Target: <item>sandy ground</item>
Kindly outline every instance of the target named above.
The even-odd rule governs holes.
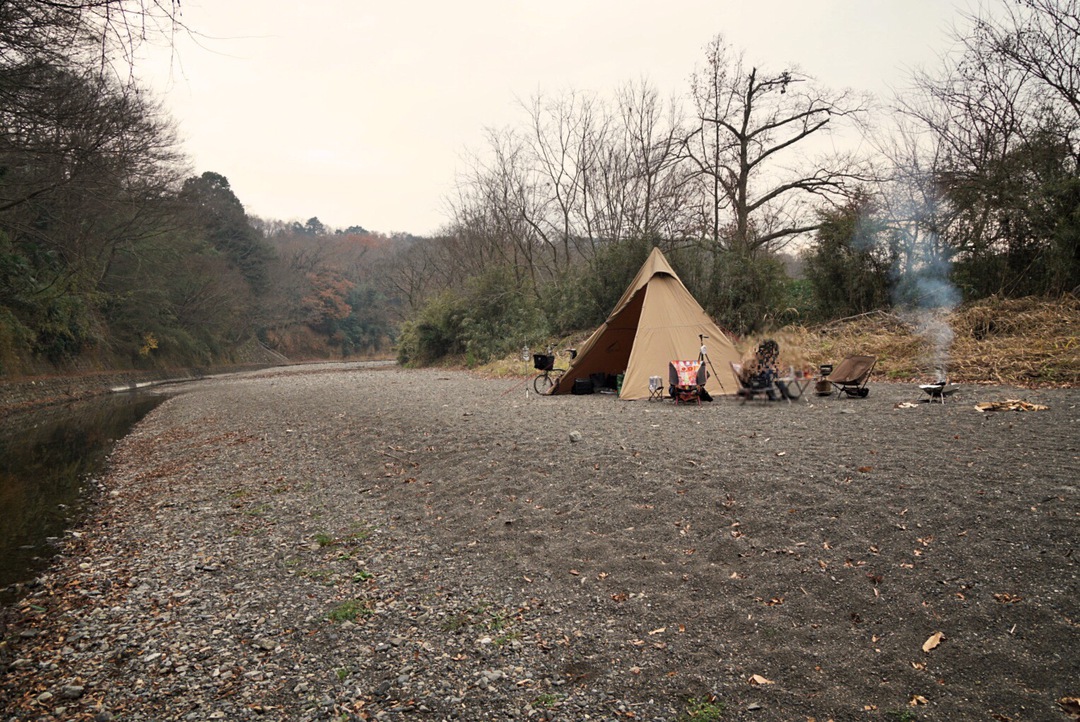
[[[117,446],[93,516],[63,544],[64,555],[9,614],[0,659],[0,715],[4,719],[219,719],[1068,720],[1061,698],[1080,696],[1080,610],[1076,545],[1080,519],[1080,391],[963,387],[945,404],[927,404],[917,387],[872,382],[869,398],[740,403],[730,397],[697,407],[596,396],[535,397],[522,382],[483,380],[460,372],[371,369],[345,364],[252,373],[183,385]],[[973,404],[1011,398],[1046,404],[1047,411],[979,413]]]

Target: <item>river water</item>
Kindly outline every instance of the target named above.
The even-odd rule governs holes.
[[[17,595],[12,585],[30,580],[45,568],[55,552],[53,542],[73,526],[84,512],[89,495],[94,493],[94,479],[102,473],[108,455],[116,441],[128,433],[134,424],[164,400],[165,396],[146,393],[123,393],[11,415],[0,422],[0,605],[12,603]]]

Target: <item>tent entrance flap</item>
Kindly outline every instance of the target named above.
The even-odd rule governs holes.
[[[600,373],[613,375],[624,374],[629,363],[645,294],[643,291],[631,300],[617,315],[602,326],[590,337],[579,351],[577,357],[560,382],[554,393],[562,393],[564,384],[569,391],[576,378],[590,378],[592,374]]]

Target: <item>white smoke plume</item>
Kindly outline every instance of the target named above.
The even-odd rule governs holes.
[[[907,202],[898,205],[906,210],[894,221],[897,244],[896,282],[893,301],[901,315],[914,326],[926,343],[923,355],[924,373],[933,374],[938,382],[946,381],[948,364],[954,333],[949,321],[949,315],[961,301],[961,293],[950,281],[951,262],[948,250],[934,231],[933,213],[937,206],[933,199],[908,188]],[[916,198],[922,202],[912,202]]]

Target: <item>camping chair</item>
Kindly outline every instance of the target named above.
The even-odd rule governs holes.
[[[669,392],[676,404],[693,402],[700,405],[701,399],[701,393],[707,379],[706,367],[703,361],[697,360],[674,360],[669,363]]]
[[[864,398],[869,395],[869,390],[866,386],[869,376],[876,364],[876,356],[849,356],[833,369],[831,373],[825,378],[836,388],[838,396],[846,393],[849,397]]]
[[[739,384],[737,395],[741,398],[743,403],[759,395],[763,398],[769,400],[775,397],[775,392],[772,391],[772,385],[763,379],[762,375],[755,375],[748,377],[744,370],[742,364],[731,362],[730,365]]]

